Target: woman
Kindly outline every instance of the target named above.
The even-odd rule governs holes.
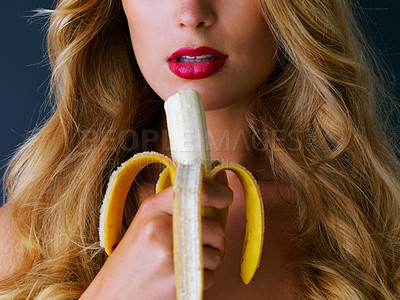
[[[165,124],[162,108],[163,100],[182,88],[194,88],[202,94],[210,133],[211,158],[237,162],[247,167],[258,179],[264,200],[266,225],[264,253],[260,267],[249,286],[241,284],[237,269],[243,230],[243,200],[237,179],[228,173],[229,188],[219,181],[204,181],[202,203],[219,208],[231,207],[226,228],[216,221],[203,219],[205,282],[205,299],[398,299],[400,292],[400,192],[397,161],[385,139],[376,116],[376,102],[383,94],[361,47],[362,40],[346,0],[297,1],[288,0],[240,1],[204,1],[186,0],[172,1],[94,0],[90,1],[60,0],[52,13],[48,39],[49,57],[53,67],[52,88],[56,102],[54,114],[44,126],[30,138],[15,156],[8,170],[7,205],[1,209],[1,242],[3,255],[0,259],[0,299],[175,299],[172,257],[171,210],[171,189],[152,195],[159,168],[148,168],[134,184],[125,209],[125,235],[108,260],[98,244],[98,218],[105,187],[111,172],[136,152],[151,150],[169,154],[164,138]],[[208,63],[219,66],[211,70],[202,67]],[[190,65],[185,70],[180,63]]]

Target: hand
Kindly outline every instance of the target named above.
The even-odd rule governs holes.
[[[123,238],[81,298],[82,299],[133,299],[137,300],[144,299],[176,299],[173,256],[172,210],[173,196],[173,191],[171,187],[144,200]],[[204,289],[210,288],[213,283],[214,279],[214,270],[218,267],[225,252],[225,228],[218,220],[203,218],[202,223],[204,278]],[[227,186],[216,181],[204,180],[201,197],[203,206],[210,206],[220,209],[228,207],[233,202],[233,193]]]

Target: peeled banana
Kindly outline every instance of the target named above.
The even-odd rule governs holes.
[[[233,163],[221,163],[210,160],[209,148],[204,109],[200,94],[193,90],[182,90],[165,101],[165,107],[172,160],[164,155],[154,152],[145,152],[137,154],[123,164],[111,175],[101,209],[99,230],[100,238],[100,243],[110,255],[119,242],[122,228],[122,219],[125,200],[131,185],[137,174],[146,166],[153,163],[161,163],[166,167],[160,175],[156,189],[156,193],[172,185],[174,193],[173,215],[174,262],[177,300],[193,300],[202,299],[203,287],[203,270],[201,224],[201,217],[214,217],[225,223],[227,219],[228,209],[220,210],[208,207],[201,207],[200,192],[203,178],[214,179],[218,173],[224,170],[231,170],[238,176],[243,188],[246,204],[246,230],[241,262],[241,277],[245,284],[250,282],[260,262],[264,234],[263,205],[258,185],[250,172],[240,165]]]

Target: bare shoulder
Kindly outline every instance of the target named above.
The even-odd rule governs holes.
[[[18,241],[15,237],[12,226],[12,221],[9,210],[8,206],[7,204],[0,208],[0,254],[0,277],[4,276],[12,272],[15,268],[17,262],[21,257],[21,253],[18,243]]]

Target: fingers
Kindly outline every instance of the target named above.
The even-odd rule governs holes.
[[[207,218],[202,218],[202,241],[203,245],[211,247],[217,249],[220,253],[222,257],[225,252],[226,243],[225,238],[225,228],[221,222],[213,219]]]
[[[203,274],[204,276],[204,290],[206,290],[212,286],[214,282],[215,278],[215,275],[213,271],[206,270],[205,269]]]
[[[228,207],[232,203],[233,199],[233,192],[228,186],[223,183],[218,182],[213,180],[209,180],[205,179],[203,182],[201,194],[202,204],[204,206],[210,206],[214,207],[218,209],[222,209]]]
[[[142,203],[135,219],[139,224],[143,223],[143,233],[142,237],[151,247],[155,247],[164,253],[172,253],[172,232],[173,194],[173,187],[169,187],[159,193],[146,198]],[[207,218],[202,218],[202,231],[204,278],[204,288],[206,289],[212,286],[215,276],[213,271],[218,267],[224,255],[226,246],[224,225],[218,220]],[[221,209],[229,207],[233,200],[233,193],[225,183],[206,179],[202,183],[202,189],[200,194],[202,205]]]
[[[143,201],[139,209],[139,214],[147,215],[152,217],[162,215],[167,215],[171,216],[173,209],[173,187],[171,186],[160,192],[149,197]]]
[[[204,278],[204,289],[207,289],[212,286],[215,276],[213,271],[217,269],[224,255],[226,246],[225,239],[225,231],[224,227],[221,222],[211,219],[203,218],[202,227],[203,235],[203,256]]]
[[[228,207],[232,203],[233,199],[233,192],[228,186],[223,183],[218,182],[213,180],[209,180],[205,179],[202,184],[201,197],[201,201],[203,206],[209,206],[214,207],[220,209]],[[170,187],[157,194],[151,196],[144,200],[140,208],[141,213],[153,215],[157,215],[162,214],[172,215],[173,207],[173,187]]]
[[[222,257],[225,252],[226,243],[225,238],[225,229],[223,224],[219,221],[214,219],[208,218],[202,218],[202,241],[203,245],[211,247],[217,249],[220,253]],[[145,229],[146,234],[145,236],[151,240],[156,236],[157,237],[163,236],[164,238],[171,235],[172,238],[172,218],[164,211],[165,215],[153,216],[147,220]],[[154,210],[155,208],[151,206],[155,205],[156,200],[152,200],[147,203],[143,202],[141,209],[144,210]],[[150,213],[155,214],[153,211]]]
[[[222,259],[222,256],[220,251],[214,248],[213,248],[205,246],[203,248],[203,266],[205,270],[214,271],[219,265]]]

